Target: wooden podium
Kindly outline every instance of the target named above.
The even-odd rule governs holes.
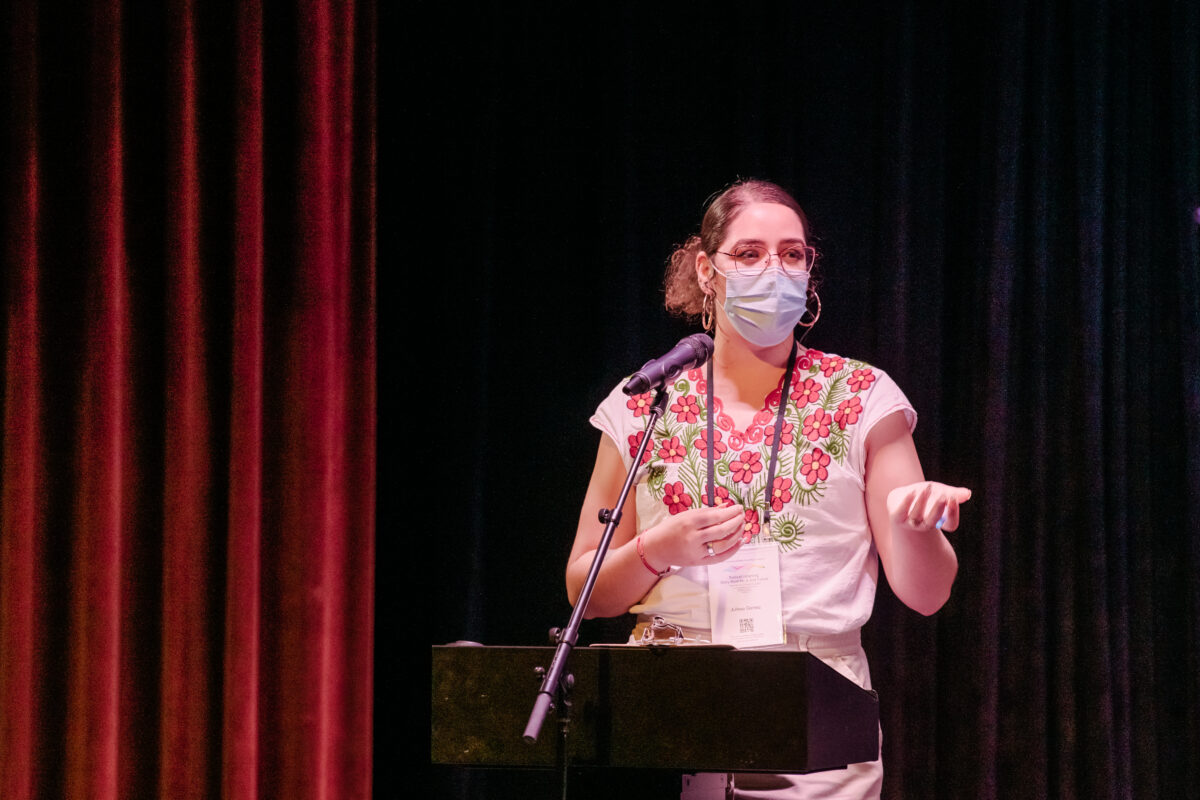
[[[434,646],[432,654],[432,714],[431,759],[434,764],[467,767],[559,768],[564,765],[621,769],[640,768],[686,772],[813,772],[878,759],[879,731],[878,699],[807,652],[763,652],[703,647],[586,647],[572,651],[568,670],[574,678],[567,736],[561,739],[554,715],[536,744],[526,743],[522,734],[541,680],[536,670],[549,665],[555,650],[551,647]]]

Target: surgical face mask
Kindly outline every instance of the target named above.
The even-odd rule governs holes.
[[[808,273],[789,274],[776,267],[768,267],[761,274],[754,276],[726,274],[726,295],[724,310],[735,330],[747,341],[759,347],[773,346],[785,340],[805,313],[807,306]]]

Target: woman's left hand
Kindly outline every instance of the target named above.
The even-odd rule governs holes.
[[[893,525],[915,531],[929,531],[933,530],[952,531],[959,526],[959,506],[971,498],[971,490],[964,487],[955,487],[932,481],[923,481],[898,487],[890,491],[887,498],[887,509]]]

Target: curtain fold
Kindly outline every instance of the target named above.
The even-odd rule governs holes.
[[[4,654],[0,676],[0,741],[5,746],[0,758],[0,795],[29,798],[33,774],[40,770],[36,723],[47,710],[37,686],[35,664],[45,660],[44,647],[28,632],[45,621],[46,545],[38,533],[45,525],[45,507],[36,488],[45,483],[45,445],[43,429],[39,301],[39,275],[37,270],[39,154],[35,126],[37,69],[32,42],[37,32],[37,19],[30,15],[13,19],[5,31],[6,71],[28,76],[29,81],[14,86],[9,95],[10,110],[4,191],[8,212],[4,232],[5,335],[2,480],[0,484],[0,512],[4,525],[0,543],[0,651]]]
[[[351,798],[371,795],[375,460],[375,13],[373,5],[333,1],[205,4],[181,0],[148,11],[117,1],[89,3],[85,14],[65,18],[29,1],[5,9],[5,156],[2,451],[0,486],[0,797]]]
[[[232,286],[232,334],[228,534],[225,567],[224,660],[223,718],[222,797],[250,800],[255,797],[259,745],[260,707],[257,688],[262,670],[258,631],[262,620],[262,565],[264,420],[264,213],[263,25],[262,9],[258,4],[246,3],[238,5],[234,46],[237,103],[234,115],[233,158],[233,259],[237,267]]]

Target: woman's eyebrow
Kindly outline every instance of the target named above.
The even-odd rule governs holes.
[[[749,244],[755,244],[766,245],[765,241],[759,238],[742,238],[734,242],[731,246],[735,246]],[[804,238],[789,237],[779,240],[783,244],[790,244],[797,243],[803,245],[808,245]]]

